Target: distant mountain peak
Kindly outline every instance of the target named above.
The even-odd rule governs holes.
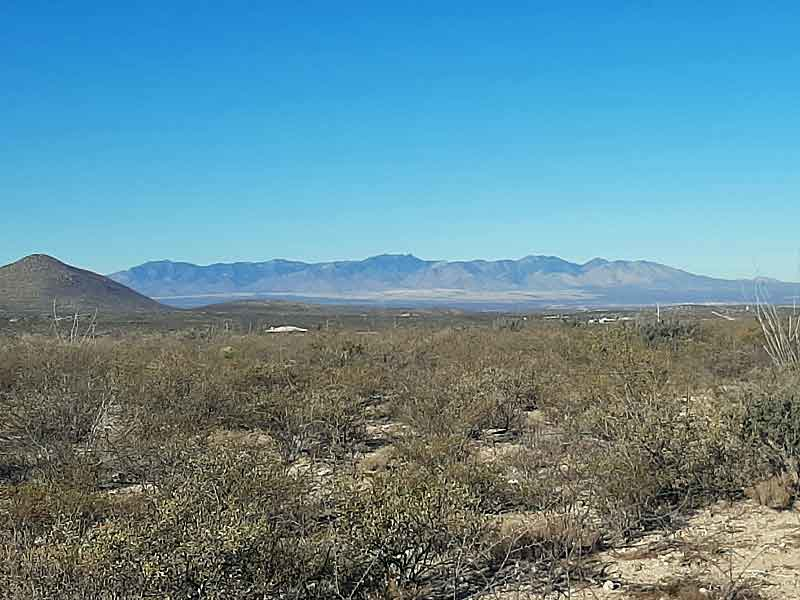
[[[610,264],[610,260],[609,262],[606,258],[597,257],[588,261],[582,265],[583,268],[588,269],[595,268],[603,266]]]

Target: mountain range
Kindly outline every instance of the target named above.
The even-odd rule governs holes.
[[[516,260],[435,261],[421,259],[409,254],[384,254],[363,260],[310,263],[278,259],[261,262],[220,263],[204,266],[167,260],[150,262],[110,275],[111,279],[143,294],[177,306],[190,306],[247,297],[297,298],[331,302],[379,302],[383,304],[477,306],[529,306],[553,305],[576,306],[639,305],[657,303],[746,303],[754,301],[755,280],[727,280],[698,275],[650,261],[608,260],[597,258],[582,264],[573,263],[554,256],[529,256]],[[797,285],[771,280],[760,280],[768,286],[772,301],[784,302],[796,295]]]

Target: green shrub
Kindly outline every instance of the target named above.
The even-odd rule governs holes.
[[[795,479],[800,475],[800,378],[793,374],[781,374],[772,380],[747,390],[745,397],[744,432],[753,450],[759,457],[764,459],[773,473],[789,472]]]
[[[208,452],[198,447],[186,449],[180,466],[158,492],[151,520],[122,519],[95,530],[83,542],[82,555],[86,557],[77,572],[101,578],[104,591],[131,596],[148,596],[222,598],[252,598],[275,597],[301,598],[326,597],[323,585],[326,560],[323,528],[319,526],[319,505],[310,492],[307,481],[287,474],[281,465],[251,449]]]
[[[422,380],[416,380],[405,387],[405,392],[396,399],[396,412],[419,432],[434,435],[455,435],[468,439],[476,439],[484,430],[494,428],[520,430],[524,411],[532,409],[539,398],[539,385],[534,374],[523,369],[513,370],[494,367],[485,367],[473,373],[455,369],[441,370]]]
[[[648,345],[655,345],[666,343],[674,345],[680,342],[684,342],[690,340],[698,334],[698,328],[696,324],[692,323],[686,323],[676,320],[663,320],[652,322],[639,324],[638,329],[639,334]]]
[[[477,510],[477,500],[465,486],[455,481],[432,477],[424,471],[407,467],[401,470],[364,479],[344,482],[337,495],[341,500],[334,529],[334,555],[337,590],[345,597],[363,598],[380,597],[384,594],[399,598],[426,598],[434,588],[448,587],[458,573],[463,576],[472,566],[463,553],[470,548],[480,547],[488,531],[488,523]]]

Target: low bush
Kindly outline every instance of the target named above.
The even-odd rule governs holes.
[[[427,598],[435,590],[446,590],[457,595],[461,580],[467,577],[470,571],[479,567],[478,562],[490,525],[478,510],[478,500],[472,491],[458,481],[431,477],[429,473],[409,466],[394,472],[345,483],[337,495],[341,500],[334,529],[335,589],[344,598],[369,598],[387,594],[393,598]]]
[[[768,464],[773,474],[788,473],[796,480],[800,475],[800,377],[793,373],[776,373],[767,380],[749,388],[744,393],[744,403],[746,408],[744,416],[744,430],[753,451]]]
[[[0,598],[196,598],[353,599],[462,598],[525,586],[539,593],[566,593],[575,578],[593,577],[591,554],[603,546],[669,523],[687,509],[747,492],[767,505],[784,506],[796,494],[800,445],[800,381],[790,372],[768,370],[752,339],[752,327],[662,325],[649,331],[629,326],[595,328],[529,321],[521,328],[493,328],[489,317],[479,326],[397,328],[370,336],[320,330],[309,336],[160,335],[123,337],[70,346],[47,338],[18,338],[0,343]],[[742,363],[717,364],[736,354]]]

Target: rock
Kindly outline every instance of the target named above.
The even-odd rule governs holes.
[[[614,591],[618,590],[621,586],[620,583],[609,580],[607,580],[603,585],[603,589],[608,592]]]
[[[231,346],[225,346],[220,349],[220,356],[225,359],[229,359],[233,357],[235,353],[235,349]]]

